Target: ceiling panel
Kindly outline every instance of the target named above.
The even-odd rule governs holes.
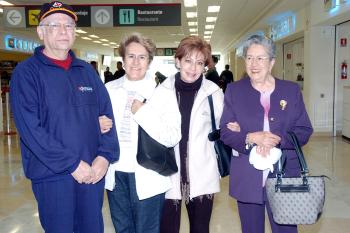
[[[198,6],[191,9],[198,11],[198,30],[199,36],[203,36],[204,31],[205,19],[208,16],[218,16],[212,36],[210,40],[213,51],[218,52],[226,51],[238,39],[246,34],[251,27],[255,24],[259,24],[262,28],[266,27],[267,18],[269,17],[269,12],[278,13],[289,10],[297,10],[305,6],[310,0],[198,0]],[[158,47],[177,47],[178,42],[184,37],[190,34],[185,15],[186,9],[182,8],[182,18],[181,20],[182,26],[162,27],[136,27],[92,28],[81,28],[90,34],[94,34],[102,38],[118,43],[126,35],[132,32],[139,32],[153,39],[156,43]],[[182,0],[132,0],[120,0],[118,1],[108,0],[98,1],[98,4],[119,4],[142,3],[182,3]],[[76,46],[91,49],[97,48],[106,52],[114,50],[109,47],[105,48],[90,41],[82,40],[80,34],[77,39]],[[15,4],[22,5],[39,5],[46,2],[45,0],[7,0]],[[97,0],[80,0],[68,1],[64,3],[77,5],[80,4],[96,4]],[[210,5],[220,5],[221,7],[219,14],[215,13],[208,13],[206,8]],[[25,33],[35,33],[34,29],[15,30]],[[4,29],[0,20],[0,31],[10,31],[13,29]]]

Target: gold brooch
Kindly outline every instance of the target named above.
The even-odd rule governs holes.
[[[287,101],[285,100],[280,100],[280,105],[282,110],[286,110],[285,109],[287,105]]]

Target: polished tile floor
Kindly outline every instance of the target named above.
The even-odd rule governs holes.
[[[312,174],[323,174],[328,176],[326,191],[326,203],[322,217],[315,225],[299,226],[299,232],[304,233],[346,233],[350,232],[350,144],[345,141],[340,137],[335,138],[331,137],[313,136],[308,144],[304,149],[309,165]],[[0,233],[39,233],[43,232],[39,223],[36,205],[32,193],[30,183],[24,176],[21,163],[21,159],[19,151],[18,135],[6,135],[0,134],[0,164]],[[236,204],[234,200],[228,196],[228,178],[222,179],[222,191],[215,196],[214,208],[211,223],[211,233],[228,233],[241,232],[238,214]],[[103,210],[105,223],[105,232],[110,233],[114,232],[110,218],[107,199],[105,201]],[[181,233],[188,232],[188,223],[185,211],[182,218]],[[267,223],[266,232],[271,232]]]

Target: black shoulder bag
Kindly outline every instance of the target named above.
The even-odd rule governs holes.
[[[212,132],[208,134],[208,138],[210,141],[214,141],[214,148],[216,152],[217,156],[216,155],[219,172],[221,177],[225,177],[225,176],[229,175],[230,167],[230,163],[232,155],[232,148],[224,144],[220,139],[220,129],[217,129],[216,126],[214,112],[214,108],[213,104],[212,95],[209,95],[208,98],[211,114]]]
[[[139,125],[138,132],[138,139],[137,158],[137,162],[142,166],[148,169],[150,169],[164,176],[168,176],[173,174],[177,172],[178,168],[176,162],[174,148],[172,147],[169,148],[163,145],[148,135],[146,131]]]

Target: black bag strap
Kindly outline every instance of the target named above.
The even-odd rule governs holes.
[[[296,153],[298,157],[301,169],[301,173],[304,175],[308,174],[309,172],[307,164],[302,150],[298,139],[297,138],[294,132],[288,131],[290,132],[287,132],[290,136],[292,138],[292,142],[294,146]]]
[[[302,150],[298,139],[297,138],[296,134],[293,132],[289,131],[287,132],[290,137],[291,137],[294,148],[298,157],[298,159],[300,166],[302,176],[304,176],[308,174],[309,172],[308,167],[306,162],[305,157]],[[285,162],[286,158],[282,155],[279,161],[278,167],[277,176],[280,176],[284,174]]]
[[[210,105],[211,119],[212,127],[212,131],[215,131],[217,129],[216,126],[214,113],[214,109],[212,95],[209,95],[208,97],[209,107]]]

